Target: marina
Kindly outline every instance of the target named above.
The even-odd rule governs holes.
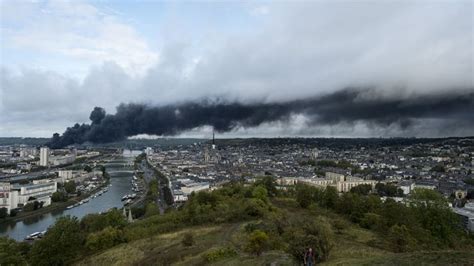
[[[108,186],[80,201],[61,210],[56,210],[49,213],[29,217],[19,221],[11,221],[0,224],[0,236],[7,236],[18,241],[39,239],[54,222],[58,218],[65,215],[75,216],[81,218],[88,214],[105,212],[113,208],[123,208],[122,198],[124,195],[133,194],[131,183],[133,176],[132,166],[128,163],[125,167],[115,168],[107,166],[107,170],[110,174],[110,182]],[[140,152],[124,151],[124,157],[120,159],[120,162],[133,162],[134,157]]]

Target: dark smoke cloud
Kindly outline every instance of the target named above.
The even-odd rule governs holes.
[[[228,132],[241,127],[246,128],[255,127],[267,122],[281,121],[286,122],[294,115],[301,114],[307,117],[310,125],[333,125],[344,123],[364,122],[382,127],[397,125],[403,130],[411,127],[414,122],[426,119],[435,119],[453,121],[461,123],[472,123],[474,119],[474,93],[472,89],[451,94],[425,95],[417,95],[410,98],[398,99],[375,97],[377,91],[370,89],[347,89],[323,96],[305,99],[274,103],[256,103],[248,104],[218,100],[204,100],[197,102],[190,102],[156,107],[142,104],[121,104],[117,107],[117,111],[115,115],[107,114],[101,107],[95,107],[90,116],[92,124],[77,124],[69,128],[60,136],[56,132],[49,145],[55,148],[88,141],[95,143],[111,142],[125,139],[130,136],[141,134],[168,136],[174,135],[203,126],[211,126],[218,132]]]

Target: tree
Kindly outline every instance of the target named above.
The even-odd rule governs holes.
[[[336,230],[337,235],[338,234],[342,234],[342,232],[347,226],[345,222],[341,219],[337,219],[333,221],[333,226]]]
[[[313,188],[307,185],[303,184],[297,184],[296,187],[296,200],[301,207],[304,208],[308,208],[311,203],[312,203],[313,199]]]
[[[324,190],[323,197],[323,205],[328,208],[334,209],[337,204],[339,197],[336,188],[329,186]]]
[[[0,237],[0,265],[27,265],[27,260],[26,262],[25,256],[28,250],[23,251],[22,245],[11,239],[6,237]]]
[[[262,177],[257,177],[257,181],[255,183],[256,186],[262,186],[267,190],[268,196],[273,197],[277,195],[278,191],[276,187],[276,183],[274,177],[270,175],[266,175]]]
[[[372,188],[373,187],[369,184],[362,184],[351,188],[350,192],[353,193],[355,193],[363,195],[367,195],[371,192]]]
[[[174,203],[174,199],[170,189],[170,188],[166,186],[163,188],[164,198],[164,199],[167,205],[172,205]]]
[[[268,243],[269,237],[266,233],[260,230],[254,230],[250,235],[247,240],[247,243],[245,248],[247,252],[249,252],[258,256],[262,255],[261,254],[265,249]]]
[[[76,185],[74,181],[73,180],[66,182],[64,185],[64,187],[67,193],[75,193],[76,191]]]
[[[79,222],[76,217],[64,216],[57,219],[55,224],[47,230],[48,231],[43,238],[34,243],[31,249],[30,256],[32,265],[63,265],[68,264],[80,254],[84,243],[84,234],[81,229]]]
[[[414,241],[405,225],[395,225],[390,228],[389,233],[388,239],[390,244],[392,248],[395,252],[403,252],[407,251]]]
[[[431,235],[439,240],[444,244],[451,244],[455,242],[456,235],[460,234],[459,223],[460,225],[460,219],[450,208],[446,199],[441,194],[436,191],[425,189],[415,189],[409,198],[410,202],[410,206],[423,228],[424,228],[431,232]]]
[[[23,210],[24,211],[28,212],[29,211],[33,211],[43,207],[44,202],[39,202],[35,200],[36,201],[30,202],[24,205]]]
[[[151,202],[146,205],[145,213],[145,217],[148,217],[159,214],[160,212],[158,207],[155,202]]]
[[[377,183],[375,187],[379,196],[396,197],[398,196],[399,197],[403,196],[403,190],[392,184],[389,184]]]
[[[188,247],[194,245],[195,241],[194,240],[194,235],[190,232],[186,232],[183,237],[183,238],[181,242],[183,246]]]
[[[263,202],[267,202],[268,199],[267,198],[268,192],[267,194],[267,189],[261,185],[259,185],[254,188],[252,192],[252,197],[255,198],[262,200]]]
[[[84,167],[84,171],[88,172],[89,174],[92,170],[92,168],[88,165],[87,165]]]
[[[53,202],[57,202],[66,201],[67,199],[67,197],[63,192],[57,191],[52,194],[51,199]]]
[[[303,220],[299,222],[302,224],[297,224],[288,229],[285,233],[285,238],[289,244],[288,247],[288,251],[297,261],[302,262],[303,260],[305,251],[311,247],[315,252],[318,261],[321,262],[327,260],[334,245],[334,235],[330,225],[326,220],[319,218],[314,221],[308,222]]]
[[[89,214],[82,218],[80,223],[81,227],[84,231],[89,233],[94,232],[101,231],[107,227],[111,227],[120,229],[124,228],[127,223],[126,218],[122,214],[122,212],[116,209],[114,209],[104,214]]]
[[[8,209],[6,208],[0,208],[0,219],[4,219],[4,218],[8,217]]]
[[[442,173],[447,171],[446,170],[444,166],[442,165],[437,165],[433,167],[432,166],[431,171],[436,172]]]
[[[380,215],[373,213],[365,213],[363,217],[360,222],[360,225],[365,228],[373,230],[380,229],[382,228],[383,219],[382,218]]]

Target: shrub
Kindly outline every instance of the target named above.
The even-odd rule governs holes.
[[[260,230],[256,230],[252,232],[248,238],[245,250],[258,256],[264,251],[267,246],[269,238],[269,236],[264,232]]]
[[[110,226],[111,227],[122,229],[127,223],[126,219],[119,210],[115,209],[103,214],[89,214],[82,218],[81,223],[81,229],[83,229],[87,232],[95,232],[100,231]]]
[[[405,225],[395,225],[390,228],[389,233],[388,240],[391,247],[395,252],[403,252],[408,251],[411,245],[413,245],[414,241],[407,228]]]
[[[70,264],[82,251],[84,240],[84,234],[80,227],[79,223],[76,217],[64,216],[57,219],[55,224],[47,230],[48,231],[42,239],[35,242],[33,245],[29,254],[31,259],[30,264],[33,265],[61,265]]]
[[[190,246],[194,245],[195,241],[194,239],[194,235],[190,232],[186,232],[188,233],[185,233],[181,242],[183,246],[189,247]]]
[[[304,208],[308,208],[311,203],[312,203],[313,195],[313,188],[307,185],[302,185],[298,184],[296,187],[296,200],[301,207]]]
[[[17,242],[9,238],[5,237],[0,237],[0,265],[27,265],[24,254],[22,251],[21,243],[17,243]]]
[[[338,234],[341,234],[343,230],[347,227],[346,223],[341,219],[336,219],[335,221],[334,219],[333,226],[334,228]]]
[[[236,256],[237,254],[236,250],[230,247],[221,247],[223,248],[218,248],[212,249],[205,253],[204,252],[203,259],[207,262],[215,262],[222,259]]]
[[[65,201],[67,200],[67,196],[63,193],[59,191],[52,193],[51,200],[54,202],[58,202]]]
[[[2,219],[8,217],[8,209],[6,208],[0,208],[0,219]]]
[[[260,185],[254,188],[252,192],[252,197],[260,200],[264,202],[268,201],[267,196],[268,195],[267,190],[264,186]]]
[[[318,218],[316,221],[308,223],[300,224],[290,227],[285,233],[285,238],[289,244],[287,252],[291,254],[297,261],[302,262],[304,257],[304,251],[311,247],[315,252],[317,261],[323,261],[327,260],[334,245],[333,233],[331,227],[327,221]]]
[[[102,230],[96,233],[92,233],[87,237],[86,246],[87,249],[93,251],[101,250],[105,249],[110,248],[118,244],[125,242],[122,231],[118,229],[109,226]]]
[[[360,222],[361,227],[368,229],[375,230],[381,229],[383,225],[383,220],[381,216],[377,214],[371,213],[365,213],[363,217]]]
[[[37,210],[37,209],[42,208],[43,204],[43,202],[33,201],[35,202],[30,202],[26,204],[23,208],[23,209],[25,212]]]
[[[266,212],[266,208],[267,208],[266,204],[262,201],[258,199],[251,199],[246,202],[245,212],[248,216],[255,217],[263,217]]]
[[[10,217],[15,217],[16,216],[18,212],[17,209],[11,209],[10,212]]]
[[[76,192],[76,185],[74,181],[73,180],[66,182],[64,185],[64,187],[67,193],[72,193]]]

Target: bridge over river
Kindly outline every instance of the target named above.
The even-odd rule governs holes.
[[[96,198],[91,198],[89,202],[71,209],[57,210],[52,212],[23,219],[24,220],[4,223],[0,224],[0,236],[8,236],[19,241],[23,240],[27,235],[32,233],[46,230],[49,226],[53,224],[58,217],[65,215],[71,215],[80,218],[90,213],[95,213],[102,212],[114,207],[122,208],[123,204],[121,200],[123,195],[132,193],[130,182],[133,175],[133,164],[134,158],[142,151],[129,151],[125,150],[124,153],[106,164],[106,171],[111,175],[109,191]]]

